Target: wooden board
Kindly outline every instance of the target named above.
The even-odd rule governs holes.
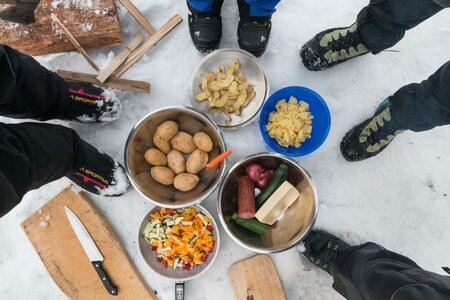
[[[142,278],[126,253],[110,226],[93,204],[86,197],[67,189],[46,204],[39,210],[27,218],[21,225],[51,276],[60,289],[71,299],[156,299],[155,294]],[[95,241],[105,259],[103,265],[112,282],[118,289],[118,295],[115,297],[108,294],[95,271],[68,221],[65,213],[64,206],[68,206],[81,220]]]
[[[235,294],[237,300],[285,300],[287,299],[273,261],[268,255],[257,255],[236,263],[230,268],[229,275]]]
[[[52,26],[51,14],[54,13],[68,29],[84,48],[98,48],[110,45],[116,45],[122,43],[122,36],[119,18],[114,0],[79,1],[59,0],[41,0],[34,12],[36,22],[29,24],[20,24],[10,20],[7,21],[0,18],[0,43],[4,44],[31,55],[39,55],[74,50],[74,46],[56,26]],[[11,6],[0,4],[0,11],[7,9]],[[74,3],[85,3],[77,5]],[[0,3],[6,3],[2,0]]]
[[[102,83],[96,79],[97,75],[85,73],[57,69],[56,73],[66,81],[73,81],[78,82],[91,83],[101,87],[112,88],[131,91],[138,92],[150,93],[151,85],[147,82],[131,80],[114,77],[110,77],[103,83]]]

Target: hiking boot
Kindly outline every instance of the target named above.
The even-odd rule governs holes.
[[[223,0],[221,1],[214,1],[212,9],[210,12],[202,12],[195,9],[188,2],[188,7],[191,13],[188,17],[190,35],[196,49],[202,53],[208,53],[214,51],[219,47],[222,35],[222,21],[220,13]]]
[[[81,146],[83,151],[85,152],[85,161],[78,169],[66,176],[76,184],[85,190],[98,195],[114,197],[115,196],[120,196],[128,190],[130,183],[123,167],[109,156],[100,152],[95,148],[84,141]]]
[[[318,34],[304,45],[300,51],[302,62],[307,69],[311,71],[319,71],[333,66],[355,57],[369,53],[370,51],[364,44],[358,32],[357,24],[355,23],[349,27],[328,29]]]
[[[239,9],[240,19],[238,26],[238,41],[240,48],[251,53],[257,57],[261,56],[266,50],[268,45],[271,31],[271,16],[259,17],[254,17],[250,16],[250,10],[249,6],[246,2],[242,0],[238,0],[238,5]]]
[[[391,105],[389,97],[378,107],[373,117],[366,120],[353,128],[346,134],[341,143],[340,147],[342,154],[347,161],[360,161],[376,155],[382,151],[391,143],[395,136],[404,131],[392,118],[391,113]]]
[[[309,233],[303,242],[305,250],[301,252],[305,258],[318,267],[325,271],[331,275],[335,269],[335,262],[337,257],[345,250],[350,247],[349,245],[340,239],[333,235],[325,231],[321,230],[314,230]]]
[[[111,122],[119,118],[121,110],[121,104],[114,92],[97,87],[87,83],[67,82],[70,99],[70,104],[66,118],[74,120],[83,123],[88,123]]]

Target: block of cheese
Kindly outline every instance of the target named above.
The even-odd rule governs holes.
[[[271,225],[275,223],[279,217],[283,214],[288,207],[298,199],[300,194],[298,190],[291,184],[289,182],[285,181],[270,197],[264,204],[257,212],[255,216],[260,222]]]

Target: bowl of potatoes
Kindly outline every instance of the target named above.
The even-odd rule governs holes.
[[[265,100],[269,94],[269,84],[263,68],[258,59],[251,54],[243,50],[237,49],[221,49],[213,52],[204,57],[193,71],[190,84],[190,96],[192,105],[198,110],[203,112],[209,116],[221,129],[228,130],[234,130],[245,126],[257,119]]]
[[[206,167],[207,163],[213,160],[226,150],[226,146],[219,128],[208,116],[191,108],[183,106],[172,106],[157,110],[143,117],[132,129],[127,140],[125,150],[125,168],[132,184],[141,195],[151,202],[160,206],[170,208],[179,208],[199,204],[205,199],[216,189],[224,175],[226,168],[226,159],[213,167]]]

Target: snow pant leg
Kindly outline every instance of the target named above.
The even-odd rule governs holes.
[[[52,181],[56,180],[77,169],[83,164],[86,156],[84,149],[86,143],[71,129],[57,125],[37,123],[7,124],[0,123],[0,218],[20,202],[21,198],[29,191]]]
[[[435,127],[450,124],[450,60],[426,80],[420,83],[413,83],[401,88],[391,98],[392,105],[391,112],[393,119],[403,128],[415,131],[423,131],[431,129]]]
[[[250,8],[250,16],[253,17],[265,17],[270,16],[276,11],[275,6],[281,1],[279,0],[244,0],[249,4]]]
[[[187,0],[188,7],[192,10],[192,7],[195,11],[204,12],[208,12],[212,11],[214,0]]]
[[[436,3],[443,7],[450,7],[450,0],[434,0]]]
[[[73,119],[70,113],[72,102],[69,95],[68,88],[62,78],[42,66],[30,56],[21,53],[9,47],[0,44],[0,115],[17,118],[22,118],[44,120],[59,118],[60,119]]]
[[[444,8],[432,0],[371,0],[368,6],[363,9],[359,14],[357,18],[358,28],[360,34],[367,47],[375,54],[393,46],[404,37],[405,31],[414,27],[440,11]]]
[[[387,250],[379,245],[372,243],[367,243],[360,246],[349,248],[339,255],[336,262],[336,269],[333,273],[334,281],[333,288],[346,298],[352,300],[380,300],[391,299],[395,300],[412,299],[427,299],[431,300],[442,299],[446,299],[450,293],[450,278],[426,271],[421,268],[414,262],[406,257]],[[410,298],[411,294],[418,297]],[[440,296],[438,298],[428,296]]]

